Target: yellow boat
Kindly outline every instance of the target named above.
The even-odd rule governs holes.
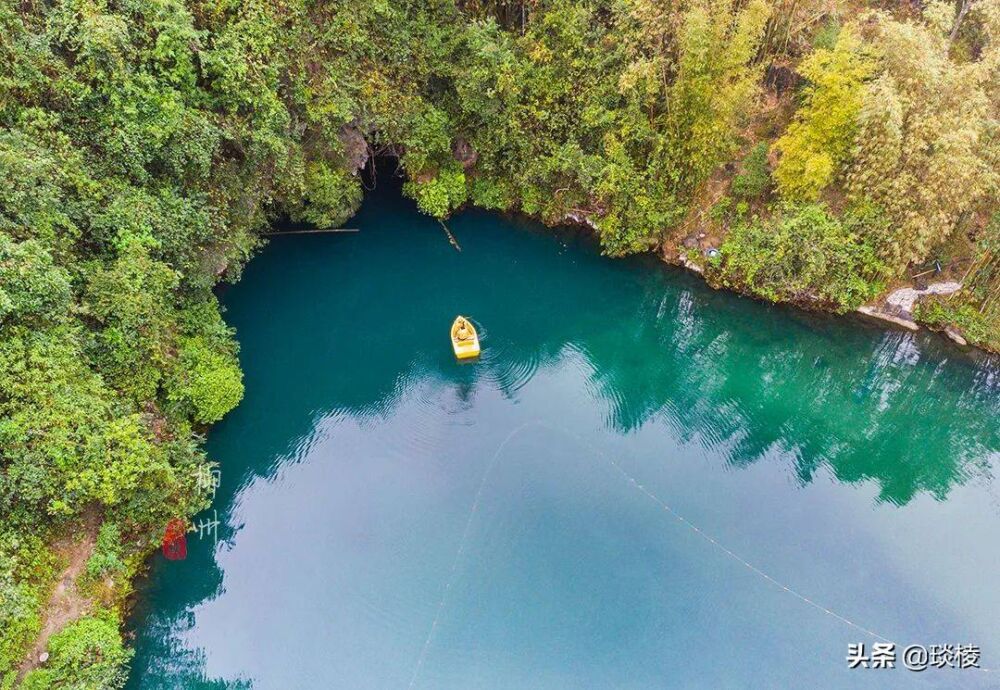
[[[475,357],[480,354],[480,347],[478,335],[475,328],[469,320],[462,316],[458,316],[453,323],[450,333],[455,356],[459,359],[466,359]]]

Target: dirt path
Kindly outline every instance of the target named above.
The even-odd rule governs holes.
[[[59,575],[57,583],[42,613],[43,620],[42,627],[34,644],[18,670],[18,684],[26,674],[41,664],[41,655],[46,652],[49,638],[91,610],[92,602],[80,594],[76,586],[77,579],[83,574],[87,562],[94,549],[100,518],[95,514],[87,516],[79,531],[61,539],[53,545],[53,551],[61,561],[67,564]]]

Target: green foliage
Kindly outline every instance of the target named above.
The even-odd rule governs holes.
[[[164,385],[167,408],[174,416],[202,423],[211,423],[219,420],[239,403],[243,394],[242,374],[237,357],[238,349],[233,339],[233,331],[222,320],[216,299],[210,298],[186,306],[180,314],[179,325],[181,334],[176,343],[177,354],[170,364]]]
[[[224,272],[234,275],[257,242],[254,233],[276,198],[298,203],[299,188],[274,182],[302,179],[303,156],[293,156],[286,106],[276,92],[285,58],[265,36],[280,33],[266,6],[242,13],[246,23],[200,14],[206,25],[195,29],[194,2],[99,3],[70,1],[0,7],[0,173],[6,182],[0,189],[0,516],[0,675],[17,665],[37,630],[52,570],[41,566],[53,524],[95,505],[136,533],[158,531],[166,517],[182,514],[202,501],[187,477],[203,456],[191,434],[191,424],[231,406],[235,348],[227,331],[208,348],[217,358],[196,358],[201,380],[226,379],[214,396],[194,395],[189,414],[173,412],[166,384],[186,349],[180,343],[198,335],[185,322],[187,304],[206,302],[218,317],[210,290]],[[54,675],[47,670],[34,676],[35,687],[98,687],[75,682],[75,661]],[[238,83],[224,83],[216,52],[243,42],[227,66],[239,74]],[[103,557],[102,570],[117,569],[110,538],[104,530],[95,559]]]
[[[830,18],[819,28],[813,38],[812,44],[815,50],[834,50],[841,32],[843,28],[841,23],[835,18]]]
[[[112,531],[120,524],[133,545],[159,532],[165,520],[203,506],[191,472],[206,460],[193,429],[220,419],[244,394],[234,335],[222,319],[212,289],[221,279],[235,280],[260,241],[258,230],[279,213],[322,227],[341,224],[360,204],[359,150],[397,155],[409,179],[404,189],[425,213],[442,219],[466,203],[536,215],[547,223],[590,222],[611,256],[649,250],[697,208],[711,174],[734,154],[758,110],[759,81],[779,26],[793,32],[792,16],[774,16],[770,1],[699,0],[675,4],[638,0],[558,0],[532,4],[523,15],[497,3],[246,0],[242,2],[58,0],[0,4],[0,358],[0,674],[15,666],[38,628],[40,603],[50,577],[44,544],[55,521],[76,518],[91,505],[109,519],[87,573],[97,578],[136,558]],[[808,81],[800,109],[774,149],[782,155],[773,177],[784,199],[811,200],[846,178],[855,208],[839,218],[823,207],[799,203],[754,220],[769,192],[767,149],[761,143],[746,157],[727,197],[710,212],[715,221],[735,224],[714,270],[720,281],[771,299],[819,300],[843,310],[873,296],[895,268],[921,257],[969,219],[995,210],[999,187],[997,17],[978,4],[951,44],[941,32],[943,7],[927,7],[932,26],[877,15],[842,30],[828,23],[799,68]],[[53,640],[53,661],[28,679],[29,687],[115,687],[124,658],[110,615],[86,619]],[[963,302],[945,311],[978,339],[975,311],[995,325],[997,249],[984,243]]]
[[[305,191],[302,204],[292,211],[293,219],[310,223],[321,228],[337,227],[349,218],[360,204],[362,191],[359,180],[345,171],[322,162],[312,162],[305,167]]]
[[[751,210],[750,203],[745,199],[736,200],[735,196],[725,196],[708,209],[708,215],[714,222],[726,225],[730,224],[734,222],[746,220]]]
[[[70,279],[66,270],[56,265],[50,253],[37,240],[28,240],[18,243],[0,232],[0,324],[16,321],[34,323],[62,320],[65,316],[72,297]]]
[[[501,181],[484,177],[477,177],[472,180],[470,192],[470,199],[473,204],[482,208],[496,210],[505,210],[514,204],[514,193]]]
[[[0,230],[18,239],[23,239],[33,235],[53,244],[62,244],[58,239],[75,234],[76,227],[66,212],[63,189],[60,184],[62,172],[56,162],[55,153],[38,144],[28,132],[0,130],[0,174],[6,182],[0,190]],[[37,112],[23,112],[22,117],[44,116]]]
[[[25,690],[117,690],[124,686],[127,676],[126,666],[134,654],[125,647],[118,629],[117,615],[110,611],[105,611],[93,616],[82,618],[50,638],[48,648],[50,657],[43,667],[30,672],[25,678],[21,687]]]
[[[875,297],[884,287],[883,277],[885,268],[861,233],[857,232],[851,221],[840,221],[820,205],[789,205],[780,209],[773,218],[766,221],[756,219],[734,226],[721,248],[722,257],[720,277],[723,284],[747,291],[773,301],[826,302],[839,311],[850,310]]]
[[[612,256],[619,256],[649,249],[655,239],[667,228],[679,219],[681,210],[661,183],[651,183],[640,168],[629,158],[622,143],[609,138],[607,146],[610,161],[603,171],[597,189],[598,197],[606,200],[609,211],[596,222],[605,251]]]
[[[873,15],[869,24],[870,40],[878,46],[880,74],[865,88],[856,152],[849,173],[850,188],[854,199],[870,199],[881,206],[893,224],[882,246],[883,257],[896,268],[924,260],[935,246],[947,240],[967,215],[981,203],[995,208],[1000,177],[996,163],[1000,158],[996,134],[999,125],[996,116],[999,93],[989,87],[995,80],[999,46],[994,42],[984,47],[983,62],[963,64],[950,59],[947,38],[923,24],[895,22],[883,15]]]
[[[57,514],[73,514],[91,501],[100,501],[110,506],[118,504],[123,497],[139,489],[146,480],[169,477],[171,472],[163,452],[153,441],[141,414],[129,410],[88,366],[79,344],[80,330],[65,326],[43,332],[15,328],[0,343],[0,440],[5,470],[0,486],[0,501],[17,517],[21,510],[42,511]]]
[[[774,175],[782,197],[789,200],[812,201],[841,174],[850,157],[857,132],[865,82],[874,72],[875,62],[850,27],[840,31],[833,49],[819,49],[804,60],[799,70],[809,82],[803,95],[803,103],[787,130],[774,146],[780,157]]]
[[[243,395],[242,373],[234,353],[213,347],[207,339],[200,337],[182,338],[179,344],[180,352],[168,390],[168,400],[198,422],[211,423],[219,420],[239,403]]]
[[[11,675],[22,659],[23,650],[33,640],[41,625],[38,609],[41,600],[45,595],[40,583],[48,581],[52,574],[53,560],[42,540],[36,536],[0,530],[0,631],[4,631],[0,638],[0,678]]]
[[[685,13],[678,39],[679,56],[677,78],[670,88],[668,98],[670,105],[666,118],[669,135],[666,148],[669,174],[680,189],[691,189],[705,179],[714,168],[732,154],[737,145],[737,126],[756,94],[759,69],[751,63],[760,44],[771,7],[762,0],[752,0],[740,9],[730,0],[694,4]]]
[[[679,14],[679,7],[663,13],[640,3],[581,3],[562,0],[538,8],[520,37],[499,30],[491,20],[472,23],[458,47],[462,68],[453,73],[459,111],[453,123],[473,144],[478,154],[472,199],[495,209],[515,206],[550,223],[587,219],[597,227],[605,251],[613,256],[648,250],[683,216],[694,189],[737,147],[738,131],[756,96],[760,67],[753,64],[768,13],[767,3],[758,0],[740,8],[733,3],[696,2]],[[683,27],[677,32],[663,31],[666,24]]]
[[[104,327],[96,334],[94,358],[100,370],[111,384],[138,402],[155,396],[166,360],[173,318],[172,293],[179,285],[178,275],[167,265],[152,258],[148,249],[140,243],[129,243],[109,268],[97,267],[87,287],[86,302],[94,318]]]
[[[754,146],[742,162],[742,171],[734,177],[730,190],[733,196],[743,201],[755,201],[763,199],[769,191],[771,184],[770,168],[768,162],[768,145],[762,142]]]
[[[969,342],[1000,353],[1000,212],[996,212],[984,229],[978,243],[978,252],[972,264],[967,270],[962,291],[948,296],[932,296],[918,304],[917,318],[933,327],[943,328],[949,326],[956,326]]]
[[[404,191],[415,198],[419,209],[423,212],[440,219],[446,218],[451,212],[465,202],[467,195],[465,174],[457,163],[452,162],[432,177],[424,181],[410,180],[404,186]]]
[[[410,114],[404,126],[405,135],[400,143],[405,147],[404,163],[411,174],[418,175],[434,165],[447,161],[450,157],[451,136],[452,128],[447,113],[429,104],[422,103],[420,109]]]
[[[995,352],[1000,352],[1000,320],[994,315],[987,314],[973,303],[959,296],[950,298],[931,296],[917,305],[915,316],[919,321],[934,328],[943,329],[947,327],[956,327],[969,343],[989,349]]]
[[[108,521],[102,524],[99,530],[94,550],[87,562],[85,571],[87,580],[93,581],[123,573],[126,569],[122,550],[121,533],[116,523]]]

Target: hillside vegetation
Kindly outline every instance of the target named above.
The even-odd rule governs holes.
[[[925,4],[833,0],[507,0],[503,2],[438,0],[0,0],[0,508],[0,687],[71,688],[119,688],[129,656],[117,629],[130,582],[172,518],[189,516],[208,500],[195,478],[206,461],[198,434],[238,404],[243,392],[236,345],[211,289],[221,280],[235,280],[277,216],[326,227],[345,221],[361,203],[363,167],[372,155],[395,155],[408,178],[405,189],[422,211],[443,219],[464,204],[527,213],[550,223],[589,221],[608,255],[677,248],[714,282],[773,300],[805,302],[840,311],[853,308],[938,262],[944,273],[966,280],[967,289],[920,308],[929,324],[960,327],[975,342],[1000,350],[1000,139],[1000,0],[932,0]],[[40,631],[52,582],[63,566],[53,545],[95,514],[102,527],[79,587],[94,605],[48,641],[49,661],[25,674],[17,671]]]

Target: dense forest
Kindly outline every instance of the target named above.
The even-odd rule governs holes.
[[[936,274],[963,282],[960,292],[920,304],[918,318],[1000,350],[1000,0],[467,0],[0,0],[0,508],[0,688],[113,688],[121,686],[130,654],[118,630],[132,580],[171,519],[190,515],[208,500],[197,474],[207,462],[199,435],[240,401],[243,391],[236,341],[223,320],[212,287],[237,278],[271,222],[280,217],[324,227],[344,222],[359,205],[376,156],[394,156],[421,211],[443,219],[464,205],[529,214],[549,224],[587,223],[612,257],[651,250],[698,267],[714,285],[840,312],[854,308],[917,276]],[[59,540],[86,533],[95,545],[77,584],[95,605],[47,639],[47,661],[40,666],[28,658],[45,620],[45,604],[65,563]]]

